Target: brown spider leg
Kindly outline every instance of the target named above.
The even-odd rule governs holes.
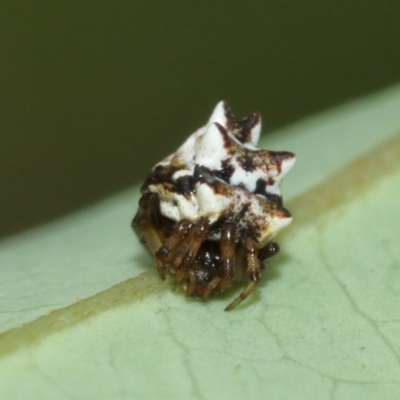
[[[142,218],[146,218],[153,226],[153,228],[156,232],[159,237],[161,242],[165,241],[164,240],[164,235],[163,231],[160,226],[159,219],[159,211],[158,213],[159,205],[159,199],[158,194],[152,193],[146,193],[141,196],[139,203],[139,210],[135,217],[132,221],[131,226],[137,231],[138,220]]]
[[[239,296],[225,308],[225,312],[231,310],[238,305],[245,299],[250,295],[257,285],[260,279],[260,262],[258,258],[258,247],[256,241],[248,236],[243,237],[243,244],[245,249],[246,255],[247,265],[247,269],[250,280],[247,286]]]
[[[162,244],[159,233],[149,221],[146,216],[141,218],[137,218],[135,222],[135,229],[138,233],[140,237],[144,240],[152,254],[155,254]],[[160,261],[156,259],[156,268],[159,275],[163,281],[165,278],[164,269]]]
[[[243,245],[239,244],[237,247],[236,255],[235,260],[234,281],[235,282],[240,282],[242,278],[243,273],[246,268],[246,263],[245,254],[244,256],[245,251]]]
[[[187,251],[180,264],[180,268],[186,269],[193,263],[196,257],[200,247],[208,232],[209,225],[209,221],[205,218],[201,218],[193,227],[191,231],[192,235],[189,242],[188,246]]]
[[[158,194],[149,192],[142,195],[139,201],[139,207],[146,211],[147,216],[151,222],[152,222],[156,225],[159,226],[159,198]]]
[[[164,241],[163,245],[159,249],[156,254],[156,258],[157,258],[166,264],[169,264],[174,257],[174,253],[180,248],[178,246],[180,242],[182,242],[186,236],[192,224],[187,220],[181,220],[174,225],[172,232],[168,238]]]
[[[275,242],[270,242],[259,250],[259,252],[258,256],[260,260],[264,260],[267,258],[269,258],[275,255],[279,252],[280,249],[278,244]]]
[[[162,231],[158,226],[158,220],[157,209],[159,201],[157,194],[151,193],[146,193],[139,199],[139,209],[131,224],[137,233],[140,239],[145,242],[153,254],[156,252],[161,245],[164,239],[164,235]]]
[[[188,271],[188,275],[189,277],[187,285],[186,292],[187,296],[191,296],[193,293],[196,287],[197,281],[196,273],[195,269],[191,268]]]
[[[146,193],[139,199],[139,209],[131,224],[142,242],[146,243],[148,247],[153,254],[160,248],[164,239],[164,234],[159,224],[158,212],[159,198],[157,194],[153,193]],[[156,261],[157,269],[164,280],[163,273],[160,273],[160,263]]]
[[[176,253],[175,258],[172,262],[172,264],[175,268],[177,270],[175,279],[176,283],[186,280],[189,276],[187,270],[193,263],[197,255],[199,249],[204,239],[208,232],[208,228],[209,224],[208,219],[202,217],[199,221],[190,228],[188,233],[184,240],[180,244],[178,253]]]
[[[180,242],[178,246],[176,246],[176,250],[172,253],[170,255],[167,259],[171,266],[173,266],[175,270],[176,269],[180,268],[182,261],[186,255],[192,242],[194,239],[195,226],[191,225],[184,239]]]
[[[168,258],[179,243],[181,241],[184,239],[190,226],[191,225],[189,221],[184,220],[177,223],[174,227],[171,234],[168,239],[164,241],[155,253],[156,261],[157,271],[161,279],[165,280],[165,270],[169,264],[164,260]]]
[[[202,300],[207,300],[212,293],[218,288],[222,280],[219,276],[216,276],[208,283],[202,297]]]
[[[235,233],[235,224],[232,222],[225,222],[222,227],[221,233],[220,248],[221,260],[222,274],[223,278],[220,284],[218,289],[221,291],[232,285],[234,279],[235,267],[236,252]]]
[[[162,243],[160,238],[157,232],[153,227],[147,217],[137,218],[136,225],[137,229],[139,230],[140,234],[145,240],[150,250],[154,254],[161,247]]]

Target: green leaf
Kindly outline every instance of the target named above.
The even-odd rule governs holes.
[[[172,292],[167,282],[161,282],[155,273],[153,262],[134,237],[129,227],[138,197],[137,189],[118,195],[97,206],[46,226],[3,241],[0,246],[1,295],[0,324],[4,332],[0,337],[0,398],[80,399],[159,398],[189,399],[193,398],[346,399],[398,399],[400,395],[400,248],[398,244],[400,201],[400,87],[385,92],[309,119],[265,137],[261,147],[294,151],[299,160],[284,184],[285,203],[294,215],[294,223],[278,238],[283,252],[274,258],[256,293],[231,313],[222,311],[236,293],[229,293],[205,303],[186,298],[183,294]]]

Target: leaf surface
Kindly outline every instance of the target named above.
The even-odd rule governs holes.
[[[284,184],[285,203],[294,215],[294,223],[278,238],[283,251],[273,259],[257,292],[237,309],[227,313],[222,310],[235,294],[230,292],[204,304],[171,291],[167,283],[162,283],[155,274],[152,260],[133,237],[129,227],[138,197],[137,189],[118,195],[99,205],[49,225],[3,241],[0,248],[1,289],[0,322],[4,332],[0,337],[0,393],[2,398],[79,399],[159,398],[190,399],[260,398],[281,399],[398,399],[400,395],[400,249],[398,245],[400,209],[400,87],[390,90],[301,122],[280,132],[266,136],[261,147],[294,151],[299,160]]]

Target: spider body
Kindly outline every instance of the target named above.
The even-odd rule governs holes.
[[[156,260],[157,271],[163,280],[167,272],[174,276],[175,284],[182,286],[188,295],[198,297],[203,300],[234,286],[247,277],[248,283],[245,289],[225,310],[233,309],[252,292],[260,280],[263,261],[277,253],[280,248],[272,240],[276,233],[291,222],[291,214],[283,207],[279,185],[282,178],[294,164],[295,156],[288,152],[272,152],[256,148],[261,127],[261,116],[256,112],[239,122],[234,118],[225,102],[220,102],[206,125],[193,133],[177,151],[156,165],[149,174],[143,186],[138,211],[133,220],[132,225],[143,243],[147,245]]]

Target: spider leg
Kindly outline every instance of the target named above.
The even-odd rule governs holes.
[[[156,254],[157,250],[163,245],[160,239],[160,235],[158,233],[151,224],[145,217],[140,220],[140,224],[142,231],[142,233],[150,250],[154,254]],[[164,268],[161,262],[156,258],[156,268],[159,275],[162,280],[165,280]]]
[[[171,235],[165,240],[163,244],[156,253],[156,258],[164,265],[169,265],[174,258],[176,253],[179,249],[179,244],[183,241],[187,234],[192,224],[187,220],[182,220],[177,222],[173,228]]]
[[[194,261],[200,247],[208,232],[209,223],[207,219],[200,219],[197,223],[193,224],[187,220],[183,220],[176,223],[171,234],[161,247],[159,249],[156,254],[156,258],[164,268],[168,268],[171,273],[175,275],[175,282],[178,283],[184,280],[188,277],[187,270]]]
[[[132,228],[138,233],[139,237],[141,233],[138,226],[139,219],[146,218],[154,228],[162,243],[164,240],[164,235],[159,222],[159,214],[158,210],[159,204],[159,198],[157,194],[153,193],[146,193],[141,196],[139,203],[139,209],[131,224]]]
[[[145,216],[137,219],[135,227],[139,233],[140,237],[144,239],[152,253],[155,254],[162,244],[160,237],[157,232],[153,227],[149,220]]]
[[[222,280],[219,276],[216,276],[207,284],[204,292],[202,298],[203,301],[207,300],[210,295],[218,288]]]
[[[195,288],[195,284],[192,283],[196,280],[195,270],[191,269],[194,272],[189,273],[188,268],[192,267],[200,247],[208,232],[208,228],[209,224],[208,219],[202,218],[190,228],[185,238],[179,244],[179,248],[175,255],[175,256],[171,263],[176,272],[175,279],[175,283],[182,283],[188,293],[192,293]]]
[[[259,252],[258,256],[260,260],[264,260],[267,258],[269,258],[275,255],[279,252],[280,249],[278,244],[275,242],[270,242],[259,250]]]
[[[235,224],[232,222],[225,222],[222,228],[221,234],[220,249],[221,257],[222,277],[223,277],[218,289],[221,291],[232,285],[234,279],[235,271],[236,250],[235,235]]]
[[[180,268],[187,269],[193,263],[196,257],[202,243],[208,233],[209,223],[208,219],[202,218],[191,228],[190,234],[185,242],[189,243],[186,249],[186,253],[179,264]]]
[[[247,270],[246,266],[245,251],[243,245],[238,245],[237,248],[235,260],[234,281],[235,282],[240,282],[242,278],[243,272]]]
[[[243,237],[243,243],[246,254],[247,271],[250,281],[247,286],[238,297],[225,308],[225,312],[231,310],[238,305],[245,299],[250,295],[257,285],[260,279],[260,262],[258,258],[258,247],[256,241],[248,236]]]
[[[158,208],[159,199],[157,194],[151,193],[146,193],[139,199],[139,209],[131,224],[141,241],[146,244],[153,255],[155,254],[162,245],[163,241],[165,240],[163,231],[159,225]],[[159,274],[162,279],[165,279],[163,268],[160,262],[156,259],[156,267]]]
[[[188,272],[189,279],[188,280],[186,291],[187,296],[191,296],[193,293],[196,287],[197,281],[196,273],[194,269],[192,267]]]
[[[155,254],[161,246],[164,239],[164,235],[162,230],[159,226],[158,219],[158,207],[159,199],[157,194],[151,193],[146,193],[139,199],[139,209],[131,224],[142,242],[146,243],[152,253]]]

